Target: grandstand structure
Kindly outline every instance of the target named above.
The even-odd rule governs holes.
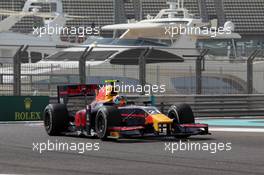
[[[90,18],[84,19],[75,19],[67,22],[67,26],[89,26],[93,24],[101,26],[123,22],[127,19],[144,19],[147,15],[154,16],[162,9],[169,7],[166,3],[167,0],[62,0],[63,4],[64,12],[71,15],[86,16]],[[264,35],[264,0],[189,0],[185,0],[185,6],[195,17],[199,18],[201,17],[206,20],[218,19],[218,23],[222,24],[222,20],[231,21],[236,25],[236,32],[240,33],[243,37],[259,38]],[[37,17],[25,17],[22,21],[16,24],[11,30],[17,32],[27,33],[32,31],[32,25],[36,24],[41,24],[41,19]],[[20,11],[25,3],[25,0],[0,0],[0,9]],[[44,12],[50,11],[55,8],[50,5],[48,5],[40,10]],[[0,16],[0,20],[5,18],[7,16]],[[116,19],[121,16],[123,20]]]

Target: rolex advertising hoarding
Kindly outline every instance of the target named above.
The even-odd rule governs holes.
[[[0,99],[0,121],[34,121],[41,120],[42,118],[42,113],[45,107],[49,102],[49,97],[47,96],[1,96]]]

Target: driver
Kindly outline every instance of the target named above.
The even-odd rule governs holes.
[[[125,106],[127,104],[127,100],[124,96],[120,96],[118,95],[113,98],[113,103],[119,107]]]

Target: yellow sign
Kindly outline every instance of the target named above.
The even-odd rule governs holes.
[[[15,112],[15,120],[17,121],[32,120],[41,120],[41,112]],[[31,98],[28,98],[28,97],[24,99],[24,107],[26,111],[30,111],[32,107],[32,102]]]
[[[32,120],[41,120],[41,112],[15,112],[15,120],[17,121]]]
[[[0,112],[1,114],[0,121],[25,121],[42,120],[42,113],[44,109],[49,103],[49,97],[47,96],[0,96]]]
[[[29,98],[25,98],[24,103],[25,109],[29,111],[31,109],[32,105],[32,100]]]

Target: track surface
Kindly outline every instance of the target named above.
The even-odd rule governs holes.
[[[213,154],[207,151],[177,151],[172,154],[165,150],[165,142],[180,142],[176,139],[153,138],[126,140],[118,142],[113,141],[103,142],[95,139],[72,137],[51,137],[47,136],[42,125],[14,124],[2,124],[0,127],[0,173],[19,174],[119,174],[152,174],[184,174],[188,175],[195,174],[208,174],[212,175],[229,174],[256,174],[263,175],[264,171],[264,138],[263,133],[215,132],[210,136],[202,136],[192,137],[190,141],[199,143],[228,142],[232,142],[232,150],[228,152],[224,151]],[[79,155],[77,152],[66,152],[48,151],[41,154],[33,150],[32,142],[47,142],[47,140],[63,142],[99,142],[101,150],[88,152]]]

